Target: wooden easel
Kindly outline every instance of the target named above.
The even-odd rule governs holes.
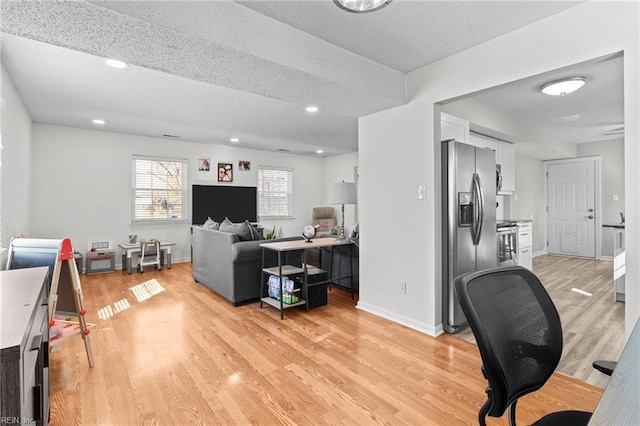
[[[89,336],[90,330],[95,328],[95,324],[86,323],[85,317],[86,311],[83,307],[83,298],[79,274],[75,261],[71,241],[67,238],[61,240],[49,239],[12,238],[11,242],[7,265],[7,269],[17,269],[42,266],[48,266],[50,279],[48,313],[50,328],[50,349],[72,336],[81,335],[84,341],[90,368],[94,365]],[[64,298],[60,299],[63,312],[58,312],[59,290],[63,290]],[[63,269],[67,267],[68,275]],[[61,315],[71,313],[73,316]]]

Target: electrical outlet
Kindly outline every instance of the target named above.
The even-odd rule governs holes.
[[[406,294],[406,281],[401,281],[400,284],[400,292],[404,294]]]

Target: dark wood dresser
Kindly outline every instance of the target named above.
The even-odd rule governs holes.
[[[32,268],[0,271],[0,416],[2,423],[21,424],[35,423],[39,425],[47,425],[49,415],[49,343],[47,267]]]

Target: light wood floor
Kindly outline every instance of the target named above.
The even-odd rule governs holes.
[[[256,303],[236,308],[203,286],[192,282],[190,263],[181,263],[168,270],[128,274],[122,272],[82,277],[87,319],[98,324],[91,336],[96,367],[89,368],[80,336],[64,343],[61,350],[51,353],[51,425],[220,424],[238,424],[453,425],[476,424],[477,411],[485,399],[485,382],[480,371],[481,362],[475,345],[448,335],[434,338],[356,309],[348,293],[333,289],[327,306],[309,311],[289,309],[283,321],[271,308],[260,310]],[[568,408],[592,411],[599,399],[600,389],[561,375],[554,375],[543,389],[522,399],[518,407],[519,421],[528,423],[548,412]],[[155,278],[163,290],[145,300],[138,301],[133,287]],[[112,313],[112,317],[100,319],[98,313],[101,308]],[[507,425],[506,419],[491,419],[489,425]]]
[[[563,354],[557,371],[602,388],[607,384],[609,378],[593,368],[592,362],[599,359],[617,360],[622,352],[624,345],[624,303],[613,302],[613,262],[545,255],[534,258],[533,269],[549,293],[561,317],[564,341]],[[473,341],[473,336],[468,328],[457,336],[469,341]],[[593,294],[588,296],[572,291],[572,287]]]

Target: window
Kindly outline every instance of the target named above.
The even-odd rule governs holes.
[[[269,167],[258,166],[258,214],[261,219],[278,218],[293,218],[293,169]]]
[[[187,221],[187,171],[188,161],[184,159],[159,158],[138,156],[134,155],[132,159],[132,222],[137,223],[170,221]]]

